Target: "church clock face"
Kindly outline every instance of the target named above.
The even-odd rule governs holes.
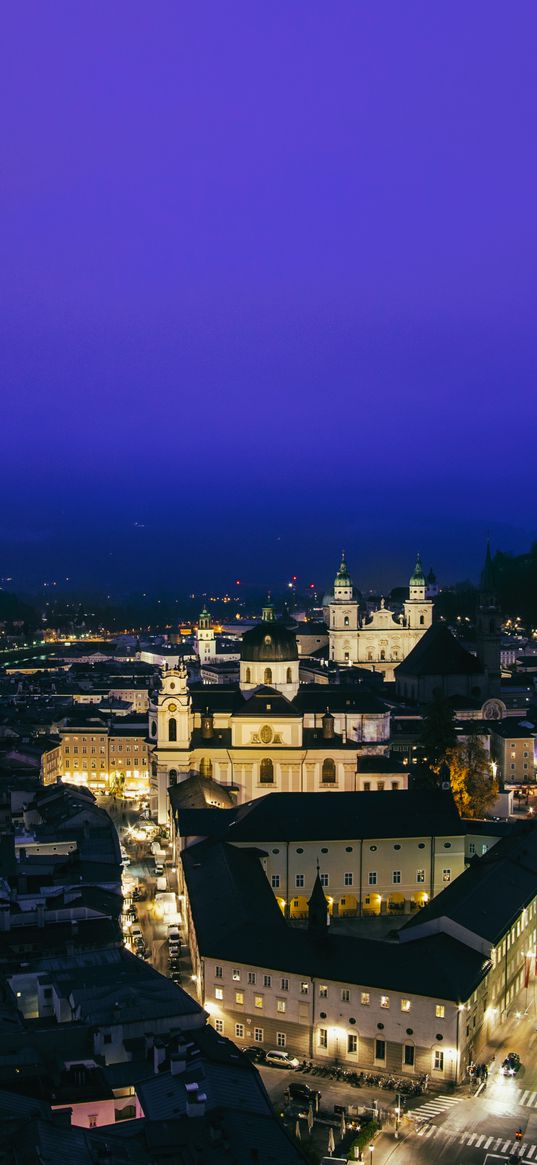
[[[174,703],[170,703],[168,707],[168,711],[172,713],[174,713],[177,709],[177,705]]]
[[[491,699],[483,706],[483,716],[485,720],[495,720],[502,719],[502,708],[500,703]]]
[[[268,725],[264,725],[260,731],[260,738],[263,744],[267,744],[271,743],[273,736],[272,728]]]

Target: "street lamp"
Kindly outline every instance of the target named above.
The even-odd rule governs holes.
[[[395,1124],[395,1139],[398,1139],[398,1133],[401,1113],[400,1098],[399,1094],[397,1094],[397,1106],[395,1110],[396,1121]]]
[[[374,1144],[373,1146],[372,1142],[369,1146],[370,1158],[370,1165],[372,1165],[373,1159]]]

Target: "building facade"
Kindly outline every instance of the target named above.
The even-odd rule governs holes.
[[[409,654],[432,623],[433,613],[433,602],[427,595],[427,585],[419,555],[409,583],[409,594],[403,605],[403,612],[399,615],[387,608],[382,600],[379,608],[368,616],[362,611],[343,555],[334,583],[333,593],[326,601],[329,631],[329,657],[332,661],[348,665],[354,664],[369,670],[381,672],[388,681],[394,680],[394,669]]]
[[[375,794],[326,793],[322,802],[316,794],[271,794],[229,812],[178,809],[175,820],[181,848],[200,836],[221,838],[238,847],[254,846],[264,853],[261,862],[269,884],[285,917],[307,918],[309,900],[317,875],[317,864],[330,915],[342,917],[390,915],[399,916],[417,912],[465,870],[465,826],[461,821],[449,792],[433,790]]]
[[[60,745],[53,747],[51,763],[46,766],[45,783],[53,783],[59,779],[69,783],[85,786],[95,793],[114,793],[129,798],[147,797],[149,790],[148,744],[146,721],[119,717],[110,722],[96,716],[79,722],[73,720],[60,728]]]
[[[390,738],[390,710],[381,698],[357,686],[347,690],[341,684],[328,690],[314,684],[298,686],[299,663],[295,634],[269,616],[243,636],[239,685],[222,686],[190,684],[184,665],[163,670],[160,687],[151,700],[149,714],[149,738],[151,749],[151,784],[152,808],[161,823],[168,818],[168,788],[194,771],[234,789],[238,802],[249,801],[271,790],[290,792],[334,790],[354,791],[377,780],[386,781],[385,788],[406,788],[408,779],[403,767],[395,763],[387,781],[384,766],[375,774],[374,757],[384,763]],[[359,772],[359,760],[367,756],[372,767],[366,775]]]
[[[284,920],[274,901],[256,852],[203,841],[186,849],[181,856],[185,881],[185,914],[192,960],[201,999],[216,1029],[241,1044],[286,1049],[289,1053],[369,1069],[413,1075],[427,1073],[441,1085],[462,1079],[472,1053],[472,1035],[466,1035],[468,1013],[471,1033],[473,1012],[488,965],[480,954],[454,936],[441,934],[406,943],[371,940],[333,931],[319,876],[308,902],[308,926],[299,928]]]

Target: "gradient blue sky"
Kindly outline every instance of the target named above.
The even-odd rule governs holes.
[[[535,533],[536,314],[537,90],[535,75],[537,12],[534,2],[368,3],[363,0],[247,0],[179,2],[24,0],[3,10],[0,43],[1,129],[0,240],[2,414],[0,572],[21,581],[65,575],[103,585],[154,585],[170,571],[177,586],[223,585],[233,576],[272,584],[292,572],[318,581],[330,576],[343,543],[360,585],[399,582],[418,545],[446,579],[475,573],[487,529],[504,549],[523,547]]]

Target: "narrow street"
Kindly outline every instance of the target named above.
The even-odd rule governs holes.
[[[139,957],[143,957],[162,974],[172,978],[188,992],[191,987],[191,966],[189,954],[182,932],[177,896],[177,875],[171,864],[171,851],[168,838],[154,823],[141,817],[140,807],[137,803],[120,801],[107,797],[100,801],[116,825],[123,857],[123,891],[124,899],[123,932],[126,945]],[[170,951],[169,927],[178,926],[181,937],[180,950]],[[156,868],[159,861],[164,871],[158,876]],[[138,927],[143,941],[136,942]]]

